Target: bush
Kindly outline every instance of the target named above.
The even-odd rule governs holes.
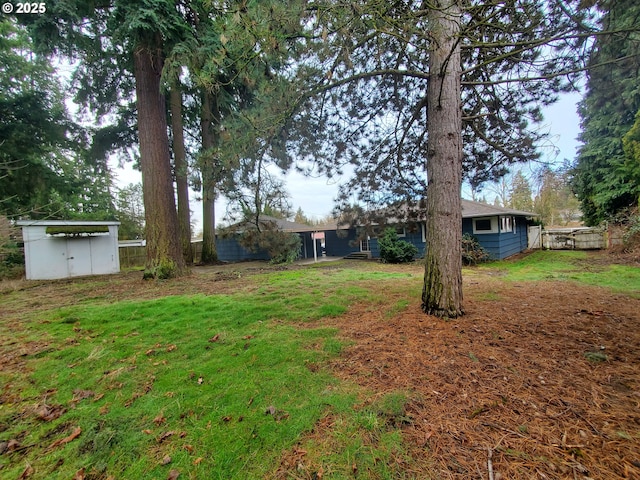
[[[413,261],[418,252],[418,250],[416,246],[406,241],[398,239],[396,230],[392,228],[387,228],[379,239],[378,243],[380,251],[380,257],[383,263],[405,263]]]
[[[462,261],[464,265],[475,265],[482,262],[489,261],[490,255],[479,243],[478,239],[471,234],[465,233],[462,238]]]
[[[274,228],[264,228],[260,231],[252,229],[245,231],[240,237],[239,241],[242,246],[253,252],[264,250],[268,252],[271,264],[282,264],[291,263],[299,257],[302,244],[299,235],[295,233],[283,232]]]

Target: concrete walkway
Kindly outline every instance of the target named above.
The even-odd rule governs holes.
[[[314,258],[309,258],[295,261],[294,264],[297,265],[310,265],[316,263],[325,262],[337,261],[343,259],[343,257],[331,256],[318,256],[317,261],[317,262],[314,261]]]

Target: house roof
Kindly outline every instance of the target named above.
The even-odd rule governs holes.
[[[487,204],[464,199],[462,199],[462,218],[472,218],[489,216],[504,215],[517,216],[534,217],[539,216],[535,213],[501,207]]]
[[[495,216],[517,216],[534,217],[538,215],[534,213],[496,206],[464,199],[462,199],[462,218],[473,218]],[[349,228],[344,224],[340,224],[336,221],[331,223],[320,225],[308,225],[290,221],[266,215],[260,215],[259,219],[261,223],[275,223],[278,229],[284,232],[295,232],[295,233],[328,231]],[[403,223],[395,215],[387,218],[388,223]],[[241,222],[234,225],[236,229],[240,226],[250,222]],[[421,215],[415,220],[424,221],[424,215]]]

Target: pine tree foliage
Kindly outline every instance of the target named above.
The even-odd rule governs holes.
[[[589,225],[595,225],[605,220],[613,218],[618,212],[637,204],[640,196],[640,163],[625,155],[623,139],[633,128],[636,114],[640,109],[640,5],[635,0],[608,0],[600,2],[603,13],[601,21],[602,29],[615,32],[611,35],[597,37],[589,59],[589,71],[586,96],[580,105],[579,111],[582,121],[581,145],[574,173],[574,188],[580,200],[585,222]]]
[[[33,53],[33,44],[26,29],[7,16],[0,20],[0,193],[0,211],[11,217],[48,218],[110,218],[114,213],[109,191],[111,180],[108,171],[87,152],[87,139],[83,130],[72,121],[66,109],[64,92],[55,75],[54,70],[47,58]]]
[[[316,2],[312,19],[314,28],[309,44],[315,49],[301,73],[315,80],[315,94],[302,105],[290,127],[300,136],[291,135],[299,157],[319,163],[329,176],[355,172],[343,187],[342,204],[347,206],[356,197],[364,205],[391,204],[402,198],[423,198],[427,183],[425,169],[428,128],[426,89],[432,74],[428,68],[428,58],[434,42],[428,18],[436,3],[374,2]],[[506,2],[470,2],[464,6],[459,43],[462,51],[462,92],[464,150],[463,171],[468,181],[475,186],[504,174],[509,164],[539,158],[536,146],[543,135],[534,128],[542,119],[540,108],[556,100],[558,92],[572,89],[587,48],[587,10],[579,7],[577,2],[533,1],[510,1]]]
[[[435,0],[425,2],[381,1],[332,2],[320,0],[312,4],[308,45],[312,50],[298,73],[310,83],[313,94],[301,99],[289,131],[289,140],[299,158],[318,164],[329,175],[351,175],[341,189],[340,208],[350,208],[354,201],[369,211],[377,206],[398,206],[397,214],[410,216],[418,210],[427,211],[427,248],[422,310],[436,315],[454,317],[463,314],[460,251],[460,191],[463,175],[474,188],[483,182],[501,176],[511,163],[538,158],[537,145],[542,136],[534,127],[541,119],[540,107],[555,101],[558,92],[572,89],[582,69],[589,37],[596,32],[589,12],[580,1],[513,0],[502,2]],[[405,209],[408,200],[414,208]]]

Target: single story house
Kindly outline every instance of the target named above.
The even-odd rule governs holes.
[[[80,276],[118,273],[120,269],[118,246],[118,227],[121,222],[109,221],[75,221],[53,220],[20,220],[15,223],[22,228],[24,244],[26,279],[56,279]]]
[[[506,208],[462,199],[462,233],[473,234],[493,259],[503,259],[528,249],[528,226],[535,213]],[[365,255],[369,258],[379,258],[378,235],[384,227],[375,225],[368,229],[333,224],[314,226],[305,225],[269,217],[260,217],[267,221],[274,221],[280,230],[299,234],[302,241],[300,258],[314,258],[314,254],[343,257],[355,254]],[[423,218],[401,224],[390,218],[388,225],[394,225],[400,238],[413,244],[418,248],[419,256],[423,254],[425,246],[425,234],[426,224]],[[232,237],[217,239],[218,254],[221,260],[232,261],[251,259],[268,259],[266,252],[255,253],[247,251]]]

